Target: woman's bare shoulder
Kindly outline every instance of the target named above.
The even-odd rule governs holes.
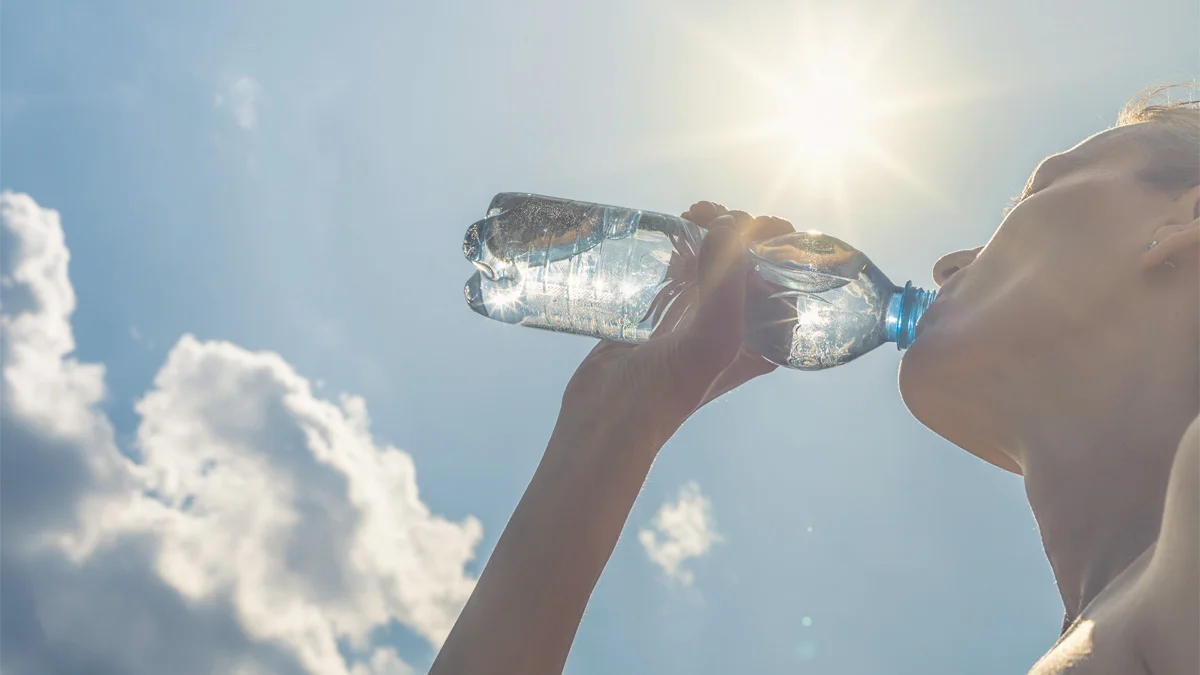
[[[1172,466],[1164,508],[1162,527],[1149,564],[1140,582],[1139,620],[1145,630],[1139,639],[1152,673],[1200,673],[1200,652],[1196,648],[1196,637],[1200,632],[1200,416],[1188,428],[1180,443]]]
[[[1200,417],[1197,417],[1188,428],[1180,442],[1171,471],[1164,508],[1163,523],[1151,568],[1161,565],[1164,571],[1183,571],[1182,566],[1190,565],[1191,576],[1187,579],[1193,589],[1197,589],[1197,560],[1200,556],[1197,546],[1200,535],[1200,444]],[[1198,599],[1193,595],[1192,600]]]

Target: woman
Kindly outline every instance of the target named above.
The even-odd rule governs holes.
[[[925,425],[958,446],[1022,477],[1067,613],[1063,636],[1031,673],[1195,675],[1200,669],[1196,636],[1200,635],[1200,484],[1200,104],[1150,105],[1148,96],[1123,110],[1119,125],[1043,162],[986,247],[945,255],[933,268],[940,296],[921,321],[916,341],[901,363],[900,389],[908,409]],[[691,413],[710,400],[772,368],[740,347],[746,273],[742,242],[786,232],[791,224],[699,203],[684,216],[711,229],[700,255],[700,303],[689,324],[638,347],[601,342],[580,366],[563,396],[561,412],[544,457],[431,672],[435,675],[560,673],[586,604],[658,451]]]

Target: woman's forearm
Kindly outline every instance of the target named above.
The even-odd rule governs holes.
[[[473,593],[433,665],[429,675],[474,675],[508,673],[535,675],[561,672],[592,589],[610,556],[658,450],[643,436],[589,420],[574,422],[560,419],[543,459],[498,542]]]
[[[695,310],[679,326],[638,346],[601,341],[580,365],[564,392],[562,411],[543,460],[504,531],[476,587],[430,671],[431,675],[560,674],[589,597],[611,554],[658,450],[691,413],[713,396],[770,371],[773,365],[741,349],[747,267],[745,244],[775,230],[793,231],[789,223],[776,219],[761,220],[705,202],[695,205],[684,217],[710,230],[697,257],[695,292],[688,298]]]

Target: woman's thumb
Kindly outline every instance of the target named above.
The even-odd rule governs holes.
[[[699,291],[696,310],[692,320],[684,326],[680,347],[691,366],[715,377],[731,363],[737,355],[741,345],[744,319],[743,315],[747,270],[744,246],[731,216],[723,216],[713,222],[700,250],[698,263]],[[727,218],[729,225],[722,223]]]

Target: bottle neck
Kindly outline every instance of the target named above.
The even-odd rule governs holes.
[[[938,292],[925,290],[914,286],[908,281],[903,289],[897,288],[889,302],[886,321],[887,341],[896,342],[899,350],[907,349],[915,338],[915,329],[920,318],[933,302]]]

